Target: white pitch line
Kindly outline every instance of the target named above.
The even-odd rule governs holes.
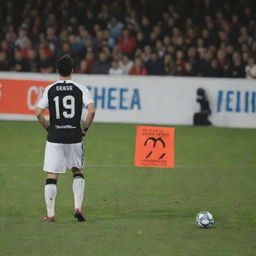
[[[198,168],[231,168],[235,169],[242,168],[256,168],[256,165],[213,165],[178,165],[173,168],[193,168],[191,169]],[[17,166],[24,167],[34,167],[32,166],[39,167],[43,167],[43,164],[27,163],[0,163],[0,167],[13,167]],[[102,164],[100,165],[85,165],[85,168],[132,168],[135,166],[131,165],[116,165]]]

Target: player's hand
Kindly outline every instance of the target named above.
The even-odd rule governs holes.
[[[82,137],[86,136],[88,131],[88,128],[83,128],[81,129],[82,133]]]

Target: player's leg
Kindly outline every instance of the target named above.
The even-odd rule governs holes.
[[[84,161],[84,151],[83,142],[79,143],[71,144],[70,143],[69,148],[67,163],[67,166],[72,170],[73,176],[73,182],[72,186],[74,197],[74,201],[75,211],[74,215],[78,220],[79,221],[84,221],[85,219],[82,214],[82,205],[84,196],[84,192],[85,184],[83,173]]]
[[[44,190],[45,200],[47,212],[47,216],[43,218],[43,220],[48,221],[54,221],[55,215],[55,201],[57,193],[57,184],[58,174],[56,173],[47,173],[46,183],[45,186]]]
[[[44,167],[44,171],[47,172],[46,182],[45,184],[44,191],[46,207],[47,211],[47,216],[42,220],[49,221],[54,221],[55,213],[55,201],[57,193],[57,183],[58,175],[61,173],[65,173],[66,168],[65,153],[65,145],[57,143],[52,143],[48,142],[47,141],[45,150]]]
[[[73,182],[72,186],[74,197],[74,208],[75,206],[74,217],[75,217],[79,220],[77,221],[85,221],[85,218],[82,213],[82,206],[84,195],[85,182],[84,181],[83,170],[75,167],[72,168],[73,178]]]

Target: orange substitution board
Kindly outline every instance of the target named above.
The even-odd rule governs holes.
[[[174,168],[174,133],[175,129],[167,127],[147,126],[137,126],[136,135],[136,140],[135,157],[134,166],[152,167],[169,168]]]

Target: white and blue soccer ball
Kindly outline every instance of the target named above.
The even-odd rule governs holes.
[[[196,217],[196,224],[201,228],[207,228],[211,227],[214,223],[214,219],[212,214],[210,212],[204,211],[199,213],[198,213]]]

